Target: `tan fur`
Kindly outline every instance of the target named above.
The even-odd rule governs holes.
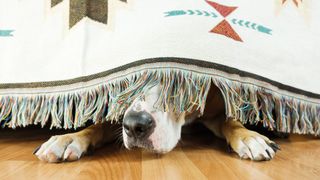
[[[227,142],[231,147],[241,158],[255,160],[269,160],[273,158],[277,149],[279,148],[274,142],[270,140],[266,137],[256,132],[248,130],[243,126],[239,120],[235,119],[226,119],[224,109],[224,101],[220,91],[217,87],[213,87],[210,91],[209,94],[205,112],[202,118],[203,124],[209,129],[217,136],[226,139]]]
[[[87,153],[90,147],[96,148],[105,143],[113,141],[115,138],[116,131],[120,128],[120,125],[113,124],[107,123],[101,123],[99,124],[92,125],[78,132],[61,135],[53,136],[39,148],[35,154],[40,160],[48,162],[72,161],[77,160],[82,156]]]
[[[239,121],[232,119],[226,120],[224,109],[224,101],[220,91],[217,87],[211,87],[207,100],[206,107],[204,114],[200,119],[201,122],[216,135],[221,138],[224,138],[234,151],[242,158],[249,158],[253,160],[269,160],[274,156],[275,150],[270,144],[275,144],[266,137],[261,135],[256,132],[246,129]],[[54,136],[41,146],[36,154],[40,160],[51,162],[58,162],[62,160],[69,161],[73,161],[79,159],[83,154],[87,153],[89,147],[97,148],[102,144],[111,141],[115,139],[116,130],[119,126],[109,124],[108,122],[91,126],[78,132],[59,136]],[[188,114],[185,116],[193,116],[193,114]],[[76,145],[76,149],[71,145]],[[62,149],[60,154],[59,148]]]

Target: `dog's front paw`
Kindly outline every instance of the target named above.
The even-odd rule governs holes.
[[[46,162],[53,163],[64,161],[73,161],[77,160],[83,155],[86,153],[89,147],[90,143],[88,139],[84,136],[80,136],[75,133],[76,134],[67,134],[63,135],[53,136],[46,142],[42,144],[39,148],[35,150],[34,154],[41,160]]]
[[[274,157],[277,150],[280,150],[279,146],[274,142],[268,139],[268,138],[253,131],[250,131],[246,129],[239,129],[234,132],[231,139],[227,139],[232,149],[243,159],[249,159],[257,161],[268,160],[272,159]]]

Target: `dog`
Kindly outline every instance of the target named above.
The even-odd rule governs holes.
[[[202,123],[218,137],[225,139],[234,152],[242,159],[248,159],[256,161],[271,160],[279,148],[279,146],[268,138],[254,131],[249,130],[243,126],[239,120],[230,118],[226,119],[224,101],[221,93],[218,88],[214,86],[210,88],[204,112],[200,118],[200,112],[196,111],[192,113],[185,112],[179,113],[170,111],[166,112],[153,107],[158,98],[160,93],[160,85],[156,85],[146,92],[142,98],[135,99],[125,112],[121,125],[116,125],[105,122],[92,125],[78,132],[55,136],[51,137],[48,141],[42,144],[34,153],[40,160],[51,163],[66,161],[74,161],[79,159],[91,150],[97,148],[105,143],[114,141],[120,126],[122,133],[124,146],[128,149],[135,147],[144,148],[152,152],[162,154],[170,152],[177,144],[181,137],[181,130],[184,125],[197,121]]]

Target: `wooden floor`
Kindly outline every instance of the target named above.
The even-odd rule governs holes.
[[[126,150],[118,144],[108,145],[96,151],[93,155],[85,157],[79,161],[70,163],[48,164],[39,161],[36,157],[32,155],[33,150],[51,135],[58,133],[40,129],[25,129],[13,131],[0,129],[0,180],[17,179],[61,179],[142,179],[148,180],[155,179],[170,179],[174,180],[185,179],[291,179],[303,179],[307,180],[320,178],[320,140],[312,137],[291,136],[289,139],[276,139],[282,149],[273,160],[266,162],[253,162],[246,160],[241,160],[234,154],[227,153],[227,147],[224,141],[214,137],[211,133],[206,132],[199,135],[185,135],[176,149],[168,154],[160,156],[143,151],[138,149],[130,151]]]

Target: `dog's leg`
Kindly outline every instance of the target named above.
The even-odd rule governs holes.
[[[254,131],[251,131],[245,128],[239,121],[230,120],[226,120],[219,118],[221,119],[209,120],[204,121],[204,123],[210,130],[214,132],[214,134],[220,137],[225,138],[227,142],[231,147],[241,158],[245,159],[249,159],[258,161],[265,160],[269,160],[273,158],[277,150],[279,150],[279,146],[268,138]]]
[[[41,145],[39,149],[35,151],[35,154],[40,160],[52,163],[56,162],[67,161],[73,161],[77,160],[82,156],[88,152],[89,148],[95,148],[107,142],[113,141],[116,137],[115,132],[120,126],[115,125],[108,123],[102,123],[98,124],[92,125],[78,132],[66,134],[62,135],[52,136],[48,141]]]

